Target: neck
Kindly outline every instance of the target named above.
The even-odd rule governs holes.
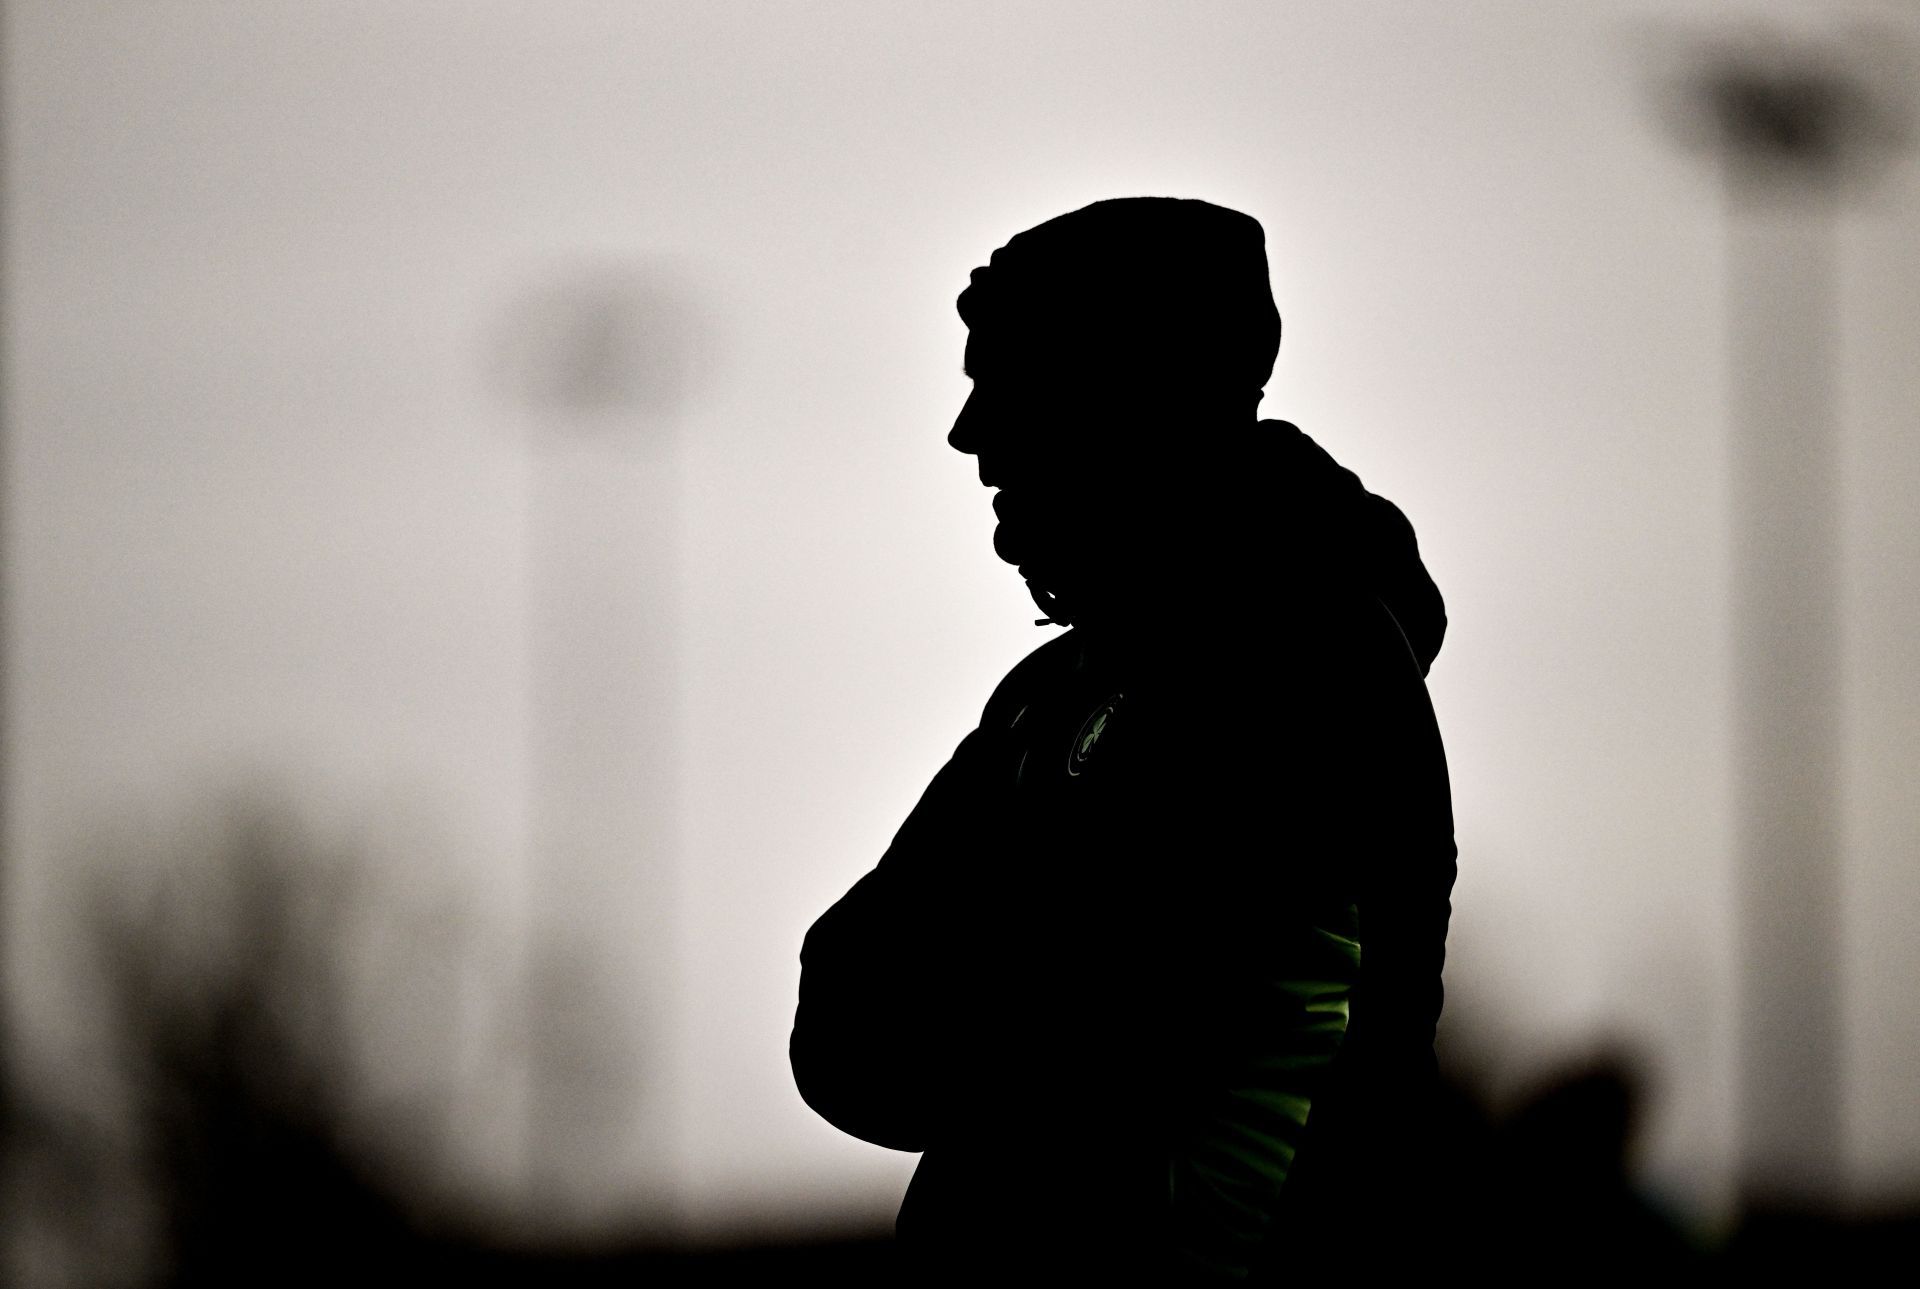
[[[1099,565],[1053,579],[1022,568],[1037,602],[1048,615],[1102,636],[1146,640],[1189,631],[1194,625],[1237,614],[1245,600],[1244,585],[1267,576],[1260,480],[1238,470],[1229,486],[1217,486],[1203,495],[1188,497],[1124,531],[1140,539],[1104,549]]]
[[[1079,567],[1020,567],[1039,606],[1051,618],[1105,634],[1142,636],[1219,616],[1238,601],[1233,587],[1256,573],[1275,502],[1272,460],[1261,449],[1269,440],[1255,421],[1205,421],[1182,424],[1178,433],[1164,436],[1170,447],[1133,465],[1129,480],[1106,490],[1114,511],[1103,518],[1101,543]]]

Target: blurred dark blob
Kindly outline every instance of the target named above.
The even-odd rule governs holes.
[[[1505,1253],[1518,1273],[1677,1271],[1692,1268],[1705,1252],[1637,1189],[1630,1167],[1647,1088],[1638,1064],[1619,1051],[1604,1050],[1547,1073],[1511,1115],[1495,1126],[1492,1145],[1511,1234]]]
[[[342,973],[358,926],[400,918],[407,942],[444,945],[450,926],[388,897],[377,871],[270,797],[239,797],[176,865],[163,839],[147,874],[127,862],[99,866],[84,934],[136,1129],[81,1111],[100,1070],[11,1070],[5,1142],[9,1223],[26,1207],[114,1273],[49,1276],[20,1283],[187,1286],[336,1284],[366,1274],[468,1286],[755,1285],[800,1275],[848,1286],[902,1284],[889,1228],[700,1246],[615,1238],[568,1242],[461,1208],[432,1184],[437,1090],[428,1086],[409,1105],[370,1105],[365,1086],[363,1026]],[[1619,1045],[1605,1045],[1542,1072],[1503,1110],[1484,1089],[1487,1052],[1450,1050],[1451,1077],[1435,1104],[1425,1237],[1407,1252],[1501,1279],[1825,1267],[1914,1248],[1915,1224],[1899,1218],[1843,1221],[1758,1214],[1718,1246],[1665,1213],[1636,1183],[1634,1156],[1652,1086],[1643,1064]],[[146,1222],[157,1234],[144,1245],[127,1233]]]
[[[1666,128],[1676,139],[1724,163],[1737,196],[1827,194],[1873,177],[1908,140],[1915,58],[1895,31],[1862,29],[1830,31],[1819,37],[1793,36],[1763,28],[1721,30],[1708,35],[1664,27],[1645,31],[1645,57],[1655,66],[1653,96]]]
[[[1681,1273],[1712,1262],[1711,1244],[1668,1215],[1639,1187],[1632,1164],[1647,1094],[1646,1077],[1637,1062],[1616,1047],[1604,1046],[1541,1071],[1515,1096],[1495,1098],[1484,1074],[1489,1067],[1460,1059],[1457,1038],[1445,1062],[1426,1140],[1430,1169],[1416,1186],[1422,1201],[1400,1230],[1365,1233],[1372,1250],[1332,1249],[1313,1265],[1333,1275],[1360,1258],[1383,1273],[1402,1265],[1410,1276],[1429,1276],[1437,1263],[1498,1283],[1548,1283],[1591,1276]]]
[[[1655,1283],[1703,1273],[1712,1277],[1832,1274],[1837,1269],[1907,1259],[1920,1245],[1920,1217],[1908,1212],[1787,1211],[1748,1207],[1728,1233],[1713,1234],[1671,1211],[1640,1182],[1637,1161],[1648,1107],[1659,1091],[1648,1068],[1630,1046],[1598,1039],[1591,1048],[1541,1069],[1514,1095],[1496,1098],[1489,1089],[1487,1051],[1458,1052],[1443,1067],[1443,1088],[1435,1111],[1435,1153],[1426,1243],[1408,1249],[1408,1272],[1423,1274],[1435,1256],[1494,1283],[1602,1282],[1618,1276],[1652,1277]]]
[[[41,1237],[69,1247],[53,1261],[72,1275],[88,1265],[89,1229],[122,1221],[150,1226],[140,1257],[113,1266],[114,1283],[177,1285],[315,1283],[386,1262],[407,1263],[432,1205],[417,1177],[435,1157],[435,1125],[445,1119],[444,1088],[429,1087],[397,1104],[368,1107],[363,1017],[354,1016],[343,975],[355,928],[395,912],[376,903],[368,872],[309,833],[294,811],[266,796],[242,794],[220,811],[217,824],[178,855],[163,840],[92,866],[78,932],[102,1027],[106,1070],[15,1072],[9,1175],[15,1187],[50,1188],[58,1200],[36,1193]],[[446,923],[405,927],[407,939],[430,956],[447,941]],[[419,979],[395,981],[396,991],[421,989]],[[76,1097],[59,1081],[69,1076],[82,1086]]]
[[[755,1284],[797,1272],[842,1285],[894,1284],[890,1226],[702,1247],[624,1236],[564,1240],[523,1218],[470,1203],[450,1159],[452,966],[462,958],[472,927],[450,906],[381,864],[427,860],[374,840],[382,821],[354,820],[346,830],[316,828],[287,792],[244,790],[178,833],[146,820],[74,857],[84,894],[76,927],[77,999],[85,999],[101,1037],[84,1069],[9,1048],[0,1129],[0,1221],[7,1283],[36,1288],[336,1285],[371,1276],[421,1284],[560,1286]],[[383,1049],[369,1034],[398,1021],[422,1075],[411,1084],[375,1067]]]
[[[709,338],[700,332],[673,267],[616,263],[555,266],[527,281],[508,302],[484,344],[483,360],[499,396],[544,419],[560,418],[579,426],[602,421],[631,429],[634,415],[669,416],[684,404],[694,351]]]
[[[1770,70],[1732,62],[1714,69],[1701,88],[1706,105],[1731,151],[1743,159],[1782,164],[1802,176],[1835,169],[1851,152],[1850,141],[1878,121],[1871,102],[1851,81],[1824,67],[1792,66]]]

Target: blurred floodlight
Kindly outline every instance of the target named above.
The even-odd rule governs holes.
[[[503,397],[541,416],[578,426],[636,422],[630,418],[670,416],[684,401],[690,339],[690,313],[669,272],[621,263],[592,263],[551,269],[532,279],[510,301],[486,356]]]

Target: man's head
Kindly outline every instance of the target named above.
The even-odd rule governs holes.
[[[1201,201],[1169,198],[1122,198],[1095,203],[1020,233],[974,272],[957,305],[969,329],[965,367],[975,386],[948,438],[954,448],[978,457],[982,483],[999,488],[995,550],[1036,585],[1068,597],[1129,570],[1165,535],[1156,521],[1232,467],[1222,456],[1234,433],[1251,427],[1278,351],[1281,324],[1271,296],[1262,227],[1247,215]]]

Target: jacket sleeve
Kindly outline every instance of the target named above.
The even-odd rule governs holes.
[[[931,1117],[937,1112],[935,1054],[930,1027],[936,1019],[937,936],[931,935],[939,870],[954,864],[965,847],[965,815],[981,732],[969,734],[924,793],[877,865],[813,923],[803,941],[798,1005],[788,1051],[796,1085],[807,1104],[842,1131],[885,1148],[916,1152],[926,1149]]]
[[[992,776],[998,739],[1043,654],[1066,637],[1055,637],[1009,673],[986,704],[979,727],[965,737],[925,791],[877,864],[812,924],[803,941],[798,1005],[788,1050],[797,1088],[808,1105],[844,1132],[874,1144],[903,1151],[924,1151],[949,1108],[947,1059],[953,1048],[950,995],[955,967],[953,937],[959,920],[954,898],[991,839],[1001,794]]]
[[[1433,1044],[1442,1002],[1442,975],[1457,855],[1444,750],[1416,659],[1404,656],[1392,666],[1365,646],[1383,680],[1352,724],[1355,749],[1347,759],[1351,787],[1340,807],[1354,862],[1362,968],[1351,998],[1351,1023],[1305,1135],[1278,1223],[1256,1265],[1253,1283],[1282,1283],[1321,1271],[1350,1275],[1356,1267],[1391,1266],[1399,1245],[1419,1245],[1443,1236],[1431,1223],[1446,1161],[1435,1158],[1439,1086]]]
[[[1285,953],[1248,977],[1246,985],[1232,991],[1238,999],[1239,1026],[1248,1036],[1177,1123],[1169,1139],[1170,1273],[1180,1283],[1213,1283],[1246,1277],[1269,1229],[1312,1108],[1346,1030],[1349,992],[1359,967],[1360,947],[1354,936],[1352,905],[1343,915],[1320,919],[1333,925],[1295,928]]]

